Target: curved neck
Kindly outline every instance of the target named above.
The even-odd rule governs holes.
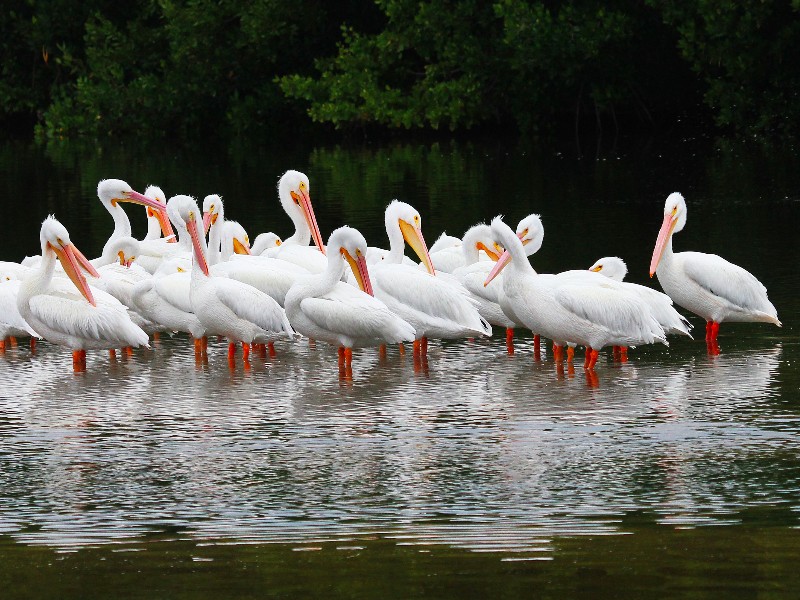
[[[114,230],[112,234],[108,239],[104,248],[104,253],[109,245],[116,240],[122,237],[130,237],[132,232],[130,222],[128,217],[124,210],[119,203],[113,205],[110,203],[103,203],[114,220]]]
[[[510,267],[520,273],[536,273],[528,260],[525,248],[521,241],[513,232],[510,228],[502,232],[501,243],[511,256],[511,263]]]
[[[230,253],[221,252],[223,216],[220,214],[211,226],[209,230],[208,243],[208,259],[209,265],[214,265],[229,258],[230,258]]]
[[[405,241],[396,218],[392,220],[387,219],[386,228],[390,246],[389,253],[385,259],[386,263],[393,264],[400,264],[403,262],[405,247]]]
[[[479,252],[477,245],[481,238],[482,234],[485,233],[487,238],[491,238],[491,229],[484,225],[479,225],[469,229],[463,236],[461,249],[464,257],[466,265],[471,265],[477,262],[480,258]]]
[[[288,213],[293,222],[295,227],[295,233],[284,241],[284,244],[307,246],[311,243],[311,231],[304,217],[295,213]]]
[[[100,257],[93,259],[89,261],[95,268],[106,266],[116,262],[117,258],[117,254],[114,252],[115,248],[111,245],[107,244],[103,249],[103,252]]]
[[[657,272],[663,269],[669,269],[672,265],[674,255],[672,241],[674,236],[670,235],[665,246],[660,260],[658,266],[656,270]]]
[[[162,234],[161,226],[157,218],[153,216],[148,216],[147,221],[148,228],[147,233],[144,240],[150,240],[159,239]]]
[[[321,273],[312,277],[310,283],[310,293],[315,296],[322,295],[333,290],[342,279],[346,268],[346,264],[340,252],[337,252],[328,254],[327,266],[325,270]]]

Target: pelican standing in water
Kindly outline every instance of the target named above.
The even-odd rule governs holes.
[[[775,306],[768,300],[766,287],[749,272],[717,255],[689,251],[674,253],[672,246],[672,235],[685,227],[687,216],[687,208],[683,196],[676,192],[669,195],[665,204],[663,222],[657,238],[650,266],[650,277],[656,274],[664,291],[678,305],[706,319],[706,341],[712,353],[718,353],[717,337],[721,322],[766,322],[781,326]]]
[[[43,221],[40,233],[42,260],[38,268],[22,282],[17,298],[17,306],[20,314],[40,336],[53,343],[69,347],[73,352],[73,363],[76,370],[85,369],[86,349],[112,349],[122,347],[148,346],[148,335],[132,322],[124,306],[113,297],[99,290],[92,290],[83,274],[82,269],[95,277],[99,274],[71,242],[66,228],[52,216]],[[64,282],[54,281],[53,276],[56,259],[60,261],[66,274],[75,286],[77,291]]]
[[[351,365],[353,348],[411,341],[415,338],[414,328],[372,295],[373,291],[366,260],[367,242],[357,230],[345,226],[333,231],[328,242],[328,264],[324,273],[302,277],[287,292],[285,307],[290,321],[297,331],[313,339],[320,339],[339,346],[340,364]],[[349,264],[360,289],[341,281],[346,269],[345,261]]]
[[[601,285],[593,285],[556,276],[547,277],[537,274],[529,263],[521,239],[497,216],[491,226],[496,242],[505,248],[508,255],[502,255],[485,281],[486,286],[510,263],[512,269],[504,274],[503,284],[504,296],[513,309],[513,314],[531,330],[551,339],[560,347],[569,342],[587,346],[587,359],[583,366],[588,370],[594,369],[600,349],[609,344],[629,346],[657,342],[666,343],[664,331],[645,303],[633,294]]]
[[[236,342],[242,343],[244,358],[248,358],[250,343],[271,343],[280,337],[292,338],[294,333],[283,309],[273,298],[251,286],[235,280],[211,275],[208,263],[205,237],[198,227],[198,220],[202,220],[202,215],[193,199],[187,195],[176,198],[178,215],[183,221],[191,239],[194,257],[191,275],[190,299],[193,311],[208,333],[225,336],[229,341],[229,359],[234,358]]]
[[[421,230],[421,218],[418,212],[409,204],[395,200],[387,208],[385,214],[385,225],[390,244],[390,250],[386,259],[372,264],[375,296],[387,305],[390,310],[412,325],[416,332],[414,347],[415,355],[426,356],[428,337],[448,339],[491,335],[491,327],[480,315],[477,309],[478,303],[469,296],[469,292],[456,281],[446,282],[436,276]],[[427,272],[402,263],[406,241],[427,267]]]

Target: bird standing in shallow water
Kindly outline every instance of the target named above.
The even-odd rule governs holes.
[[[686,200],[676,191],[668,196],[664,209],[664,217],[653,253],[650,268],[650,277],[656,274],[664,291],[678,305],[706,319],[706,340],[709,352],[716,355],[719,351],[718,338],[719,325],[723,322],[766,322],[781,326],[775,307],[769,300],[765,286],[748,271],[714,254],[687,251],[674,254],[672,246],[672,236],[684,228],[687,217]]]

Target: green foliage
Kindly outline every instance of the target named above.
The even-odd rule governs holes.
[[[698,111],[697,100],[702,97],[720,126],[764,133],[797,133],[800,114],[800,61],[792,60],[800,41],[800,0],[705,0],[689,4],[672,0],[646,0],[637,4],[620,0],[389,0],[321,2],[317,0],[77,0],[19,0],[0,9],[0,123],[38,123],[37,132],[52,138],[85,135],[197,138],[211,134],[269,136],[278,127],[294,130],[307,119],[339,128],[372,127],[388,129],[467,129],[486,124],[513,125],[514,129],[538,130],[558,121],[614,121]]]
[[[705,101],[713,109],[717,123],[722,126],[736,127],[756,133],[797,133],[800,114],[800,61],[796,60],[800,39],[800,0],[705,0],[691,5],[673,0],[648,0],[660,11],[665,21],[679,33],[679,47],[682,55],[705,83]]]

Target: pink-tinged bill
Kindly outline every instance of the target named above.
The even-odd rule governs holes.
[[[152,199],[138,192],[132,190],[125,193],[125,200],[133,203],[140,204],[153,209],[154,213],[160,224],[163,236],[171,243],[177,242],[173,228],[166,211],[166,204],[158,200]]]
[[[205,254],[201,242],[196,220],[194,218],[190,218],[186,224],[189,233],[192,241],[195,259],[200,267],[202,272],[207,276],[209,276],[209,269]]]
[[[399,224],[402,234],[405,240],[414,251],[423,263],[426,268],[431,275],[435,275],[435,269],[428,251],[424,237],[420,228],[410,224],[402,219],[400,219]]]
[[[342,248],[341,251],[351,268],[356,279],[360,289],[371,296],[374,296],[374,294],[369,275],[368,268],[365,256],[360,253],[357,258],[353,258],[346,249]]]
[[[242,255],[251,255],[250,245],[246,242],[242,242],[235,237],[233,240],[233,247],[234,253]]]
[[[100,277],[100,274],[82,252],[81,252],[72,244],[72,250],[79,266],[84,269],[87,273],[93,277],[98,278]]]
[[[212,218],[211,212],[207,211],[203,213],[203,226],[204,234],[207,235],[209,230],[212,223]]]
[[[650,267],[650,277],[652,278],[655,273],[669,239],[677,222],[673,217],[673,214],[666,214],[658,235],[651,262]]]
[[[96,306],[91,289],[86,279],[81,271],[81,264],[75,253],[75,248],[71,243],[64,246],[49,246],[53,249],[62,265],[64,270],[67,275],[87,301],[93,306]]]
[[[311,232],[312,238],[315,244],[324,255],[326,252],[324,244],[311,203],[309,194],[305,190],[301,190],[298,196],[293,190],[292,196],[298,203],[303,211],[306,220]]]
[[[509,264],[511,260],[511,256],[507,249],[500,256],[488,276],[484,283],[485,288],[493,279],[497,277],[504,268]]]

